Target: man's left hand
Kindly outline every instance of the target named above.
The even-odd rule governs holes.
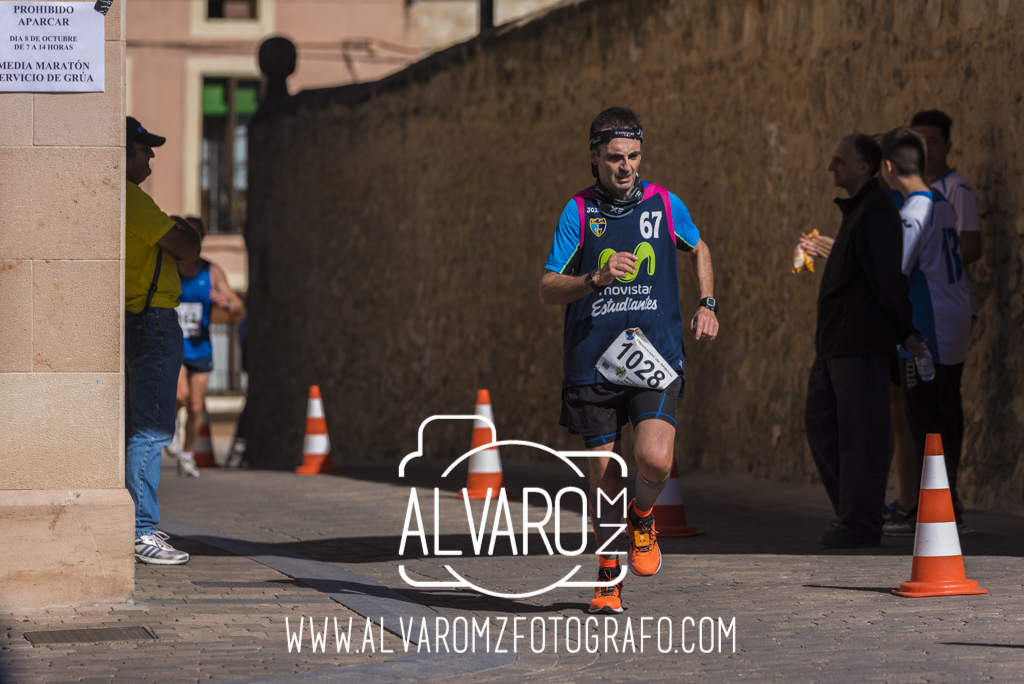
[[[700,306],[691,321],[691,331],[697,341],[704,340],[712,341],[717,337],[719,326],[716,314],[706,307]]]
[[[827,259],[835,242],[834,238],[822,235],[817,235],[810,237],[800,237],[799,243],[806,253],[814,257]]]
[[[183,218],[179,216],[175,215],[171,215],[170,218],[175,221],[175,228],[181,231],[194,230],[188,222]]]

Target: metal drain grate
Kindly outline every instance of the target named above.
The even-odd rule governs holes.
[[[301,586],[296,580],[276,580],[274,581],[192,581],[193,586],[209,588],[285,588]]]
[[[46,644],[85,643],[107,641],[133,641],[158,640],[157,636],[151,628],[145,626],[137,627],[59,630],[28,632],[24,634],[25,638],[35,646]]]

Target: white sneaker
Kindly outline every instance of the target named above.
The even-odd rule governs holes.
[[[246,438],[236,438],[233,444],[225,465],[229,468],[248,468],[246,456]]]
[[[175,457],[179,456],[183,452],[183,447],[182,443],[178,439],[176,435],[168,446],[164,448],[168,456]]]
[[[186,477],[194,477],[198,478],[200,476],[200,472],[195,463],[193,454],[180,454],[177,459],[177,469],[179,476]]]
[[[142,535],[135,539],[135,557],[137,561],[148,564],[169,565],[179,565],[187,563],[190,559],[190,554],[175,549],[165,541],[170,538],[166,533],[155,531],[150,535]]]

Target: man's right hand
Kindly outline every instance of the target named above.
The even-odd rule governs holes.
[[[201,248],[201,238],[194,228],[178,216],[170,216],[175,222],[175,226],[164,234],[156,244],[168,253],[177,261],[194,261],[200,258]]]
[[[917,334],[911,334],[902,344],[903,348],[917,358],[924,357],[928,352],[928,350],[924,343],[928,339],[923,337],[922,341],[917,341]]]
[[[615,278],[634,274],[637,269],[636,265],[637,255],[631,252],[619,252],[612,255],[603,268],[599,270],[594,279],[597,285],[603,287],[611,284]]]
[[[567,304],[593,293],[590,285],[586,283],[589,273],[576,276],[564,275],[545,269],[541,279],[539,290],[540,299],[543,304]],[[613,254],[602,268],[595,271],[593,280],[598,289],[610,285],[616,278],[637,273],[637,256],[631,252],[619,252]]]

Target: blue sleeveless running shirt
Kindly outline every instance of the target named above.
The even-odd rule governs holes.
[[[184,336],[184,358],[190,360],[202,359],[212,355],[209,328],[209,319],[211,303],[209,293],[212,288],[209,263],[204,261],[199,272],[194,278],[181,277],[181,294],[177,311]]]
[[[635,275],[616,279],[600,292],[591,292],[566,306],[564,328],[563,388],[607,382],[595,367],[602,354],[625,328],[639,327],[669,364],[682,375],[685,367],[682,319],[679,300],[677,250],[690,251],[698,244],[699,234],[685,206],[678,197],[657,185],[643,182],[645,192],[641,201],[627,217],[611,218],[600,213],[593,188],[581,191],[568,203],[563,212],[545,268],[560,274],[577,275],[602,267],[612,253],[627,251],[638,255]]]

